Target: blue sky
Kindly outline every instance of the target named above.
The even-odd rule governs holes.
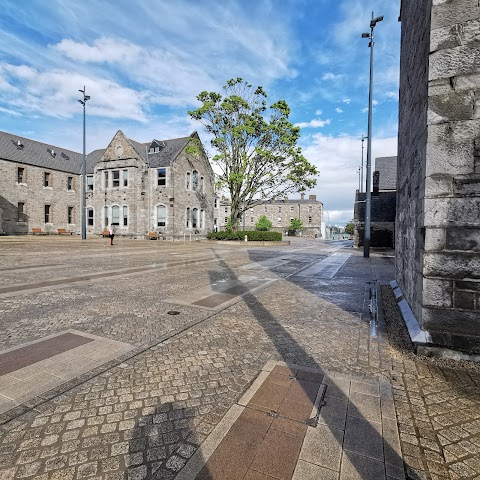
[[[197,129],[202,137],[201,125],[189,119],[186,112],[197,105],[196,96],[202,90],[220,91],[227,79],[238,76],[265,88],[272,103],[285,98],[292,110],[291,120],[302,127],[301,145],[307,158],[320,169],[317,187],[312,192],[323,202],[331,223],[341,225],[352,219],[354,194],[358,184],[358,169],[361,159],[361,136],[367,134],[367,118],[369,58],[368,39],[361,39],[361,33],[368,31],[371,11],[386,18],[376,28],[372,157],[396,155],[397,133],[399,60],[399,0],[223,0],[127,1],[28,0],[24,2],[3,0],[0,21],[0,130],[9,132],[78,151],[82,151],[82,112],[78,89],[85,85],[91,99],[87,105],[87,151],[106,147],[118,128],[137,141],[172,138],[189,134]]]

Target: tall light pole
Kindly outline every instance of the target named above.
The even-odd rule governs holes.
[[[371,150],[372,128],[372,96],[373,72],[374,28],[378,22],[382,21],[384,17],[382,16],[374,18],[374,15],[372,11],[372,19],[370,23],[370,33],[363,33],[361,38],[369,38],[370,58],[370,70],[369,93],[368,118],[367,165],[366,177],[367,175],[366,190],[365,217],[364,248],[364,257],[369,258],[370,251],[371,221]]]
[[[358,171],[359,181],[359,194],[361,191],[361,170],[359,167]]]
[[[363,180],[364,162],[364,140],[369,138],[362,135],[362,140],[361,138],[362,143],[362,147],[361,166],[361,184],[360,193],[364,192],[363,191]]]
[[[81,200],[82,217],[81,215],[82,223],[81,227],[82,233],[82,240],[86,240],[86,122],[85,109],[86,103],[90,98],[90,96],[86,96],[85,90],[86,92],[85,85],[83,90],[79,90],[83,95],[83,99],[77,101],[83,105],[83,155],[82,178],[82,202]]]

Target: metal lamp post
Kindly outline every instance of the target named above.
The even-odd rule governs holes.
[[[361,181],[360,185],[361,185],[360,189],[360,193],[364,192],[363,191],[363,180],[364,162],[364,140],[368,139],[369,138],[362,135],[362,140],[361,138],[362,144],[362,148],[361,167]]]
[[[82,240],[86,240],[86,131],[85,110],[86,102],[91,98],[85,94],[85,85],[83,90],[79,90],[83,95],[83,99],[77,101],[83,105],[83,154],[82,177],[82,199],[81,206],[82,214],[81,219],[82,223],[81,227],[82,233]]]
[[[366,189],[365,220],[364,245],[364,257],[369,258],[370,251],[371,223],[371,150],[372,128],[372,95],[373,73],[373,58],[374,36],[374,28],[378,22],[382,21],[384,17],[382,16],[374,18],[374,15],[372,11],[372,19],[370,23],[370,33],[363,33],[361,38],[369,38],[370,58],[370,70],[369,93],[368,118],[367,154]]]

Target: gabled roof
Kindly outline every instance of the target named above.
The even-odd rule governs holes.
[[[397,156],[391,156],[389,157],[379,157],[375,159],[375,171],[379,171],[380,174],[379,179],[379,190],[396,190],[397,174]]]
[[[0,159],[61,171],[74,174],[82,174],[83,154],[16,135],[0,131]],[[171,163],[189,143],[191,137],[182,137],[163,141],[153,140],[160,145],[165,145],[159,152],[147,155],[147,151],[152,142],[141,143],[131,139],[127,139],[139,156],[147,162],[151,168],[169,167]],[[100,160],[106,149],[98,149],[89,153],[86,157],[86,170],[88,174],[94,173],[95,166]],[[21,146],[16,145],[19,141]]]
[[[190,140],[190,137],[183,137],[179,138],[166,140],[160,141],[162,142],[157,141],[155,142],[165,144],[164,148],[161,148],[159,152],[153,153],[148,153],[148,161],[149,167],[154,168],[159,168],[166,167],[170,166],[171,161],[175,159],[188,144]],[[148,148],[152,142],[142,144]]]
[[[0,158],[20,163],[71,173],[78,174],[81,169],[83,158],[82,154],[56,146],[43,143],[23,137],[5,132],[0,132]],[[22,146],[17,146],[18,140]]]

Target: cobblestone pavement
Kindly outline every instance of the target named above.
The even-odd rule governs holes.
[[[192,263],[156,269],[136,275],[111,275],[100,281],[80,283],[42,291],[28,291],[16,296],[0,298],[1,350],[71,328],[139,346],[137,354],[62,393],[47,395],[30,411],[20,410],[18,416],[0,426],[0,479],[34,478],[39,479],[97,478],[108,479],[174,478],[227,411],[253,381],[267,360],[278,360],[350,374],[391,379],[406,469],[410,478],[474,478],[480,474],[478,459],[480,426],[478,369],[464,365],[440,366],[425,359],[417,359],[388,342],[385,332],[371,339],[365,315],[366,281],[390,279],[391,261],[383,255],[364,260],[357,251],[332,280],[291,276],[294,272],[333,253],[332,243],[302,240],[289,247],[261,249],[214,247],[201,243],[187,245],[162,242],[120,242],[110,251],[99,241],[89,241],[89,249],[71,239],[1,240],[0,269],[16,268],[6,285],[41,282],[45,278],[64,278],[89,272],[109,272],[120,268],[196,260]],[[163,299],[190,292],[215,282],[244,275],[243,265],[280,256],[290,261],[273,268],[253,270],[256,277],[278,279],[272,285],[217,313],[194,307],[161,303]],[[167,315],[170,309],[180,311],[180,315]],[[39,255],[47,249],[48,256]]]

